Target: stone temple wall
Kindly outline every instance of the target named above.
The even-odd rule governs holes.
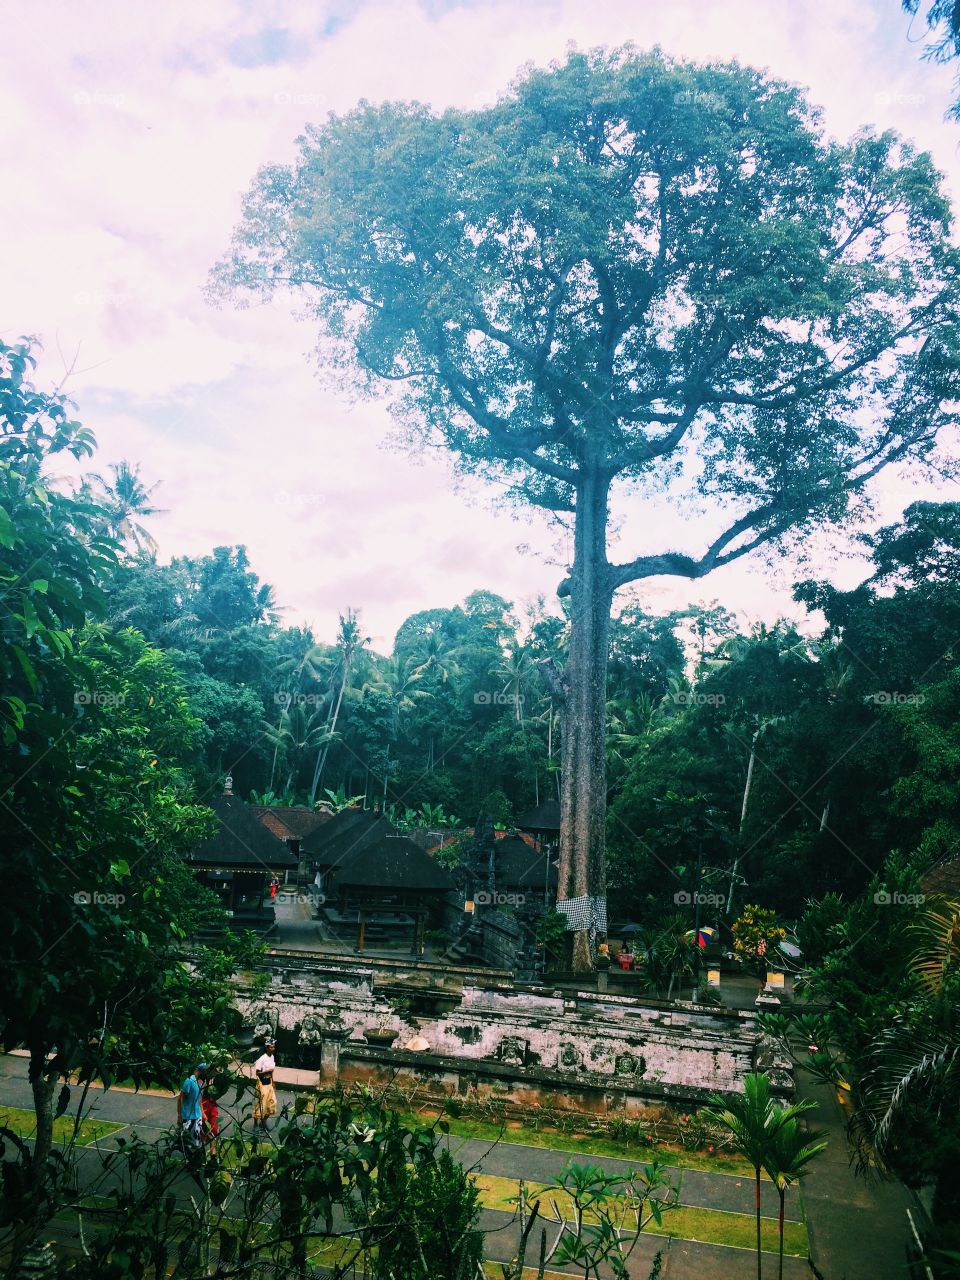
[[[290,1065],[312,1066],[345,1079],[375,1075],[382,1070],[419,1072],[451,1091],[464,1092],[463,1079],[471,1074],[490,1083],[501,1076],[518,1095],[525,1081],[548,1093],[580,1088],[662,1099],[666,1094],[694,1102],[711,1094],[741,1091],[743,1076],[757,1064],[761,1049],[755,1014],[680,1003],[670,1005],[595,992],[551,992],[548,988],[503,990],[469,984],[458,990],[375,983],[372,972],[357,969],[345,971],[313,965],[307,970],[285,969],[275,972],[265,993],[238,990],[239,1004],[251,1025],[278,1033],[280,1058]],[[369,1045],[364,1032],[378,1029],[397,1033],[391,1045]],[[780,1064],[774,1083],[786,1092],[792,1083]],[[429,1048],[405,1052],[403,1045],[420,1036]]]

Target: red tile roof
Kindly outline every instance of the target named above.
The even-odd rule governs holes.
[[[250,807],[262,823],[279,839],[303,839],[332,817],[328,811],[320,811],[288,806],[271,806],[255,805]]]

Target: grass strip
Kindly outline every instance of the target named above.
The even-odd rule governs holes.
[[[679,1206],[665,1211],[660,1226],[652,1220],[644,1230],[647,1234],[755,1250],[755,1219],[754,1215],[688,1206]],[[475,1177],[482,1205],[488,1209],[515,1212],[519,1183],[515,1180],[497,1176],[480,1174]],[[787,1222],[785,1226],[785,1254],[797,1257],[807,1257],[807,1236],[803,1223]],[[765,1218],[761,1222],[762,1250],[775,1253],[780,1249],[777,1219]],[[549,1192],[541,1204],[542,1214],[549,1215],[554,1201],[563,1216],[572,1217],[573,1200],[564,1193]],[[543,1184],[525,1183],[528,1201],[534,1201],[543,1194]]]
[[[672,1167],[754,1178],[752,1167],[735,1154],[722,1152],[710,1153],[686,1150],[665,1145],[642,1144],[583,1134],[566,1134],[523,1126],[502,1128],[497,1123],[443,1115],[452,1136],[493,1142],[499,1138],[504,1143],[561,1151],[575,1158],[592,1155],[648,1164],[658,1158]],[[408,1124],[420,1125],[432,1123],[435,1117],[416,1112],[403,1112],[400,1119]]]
[[[0,1124],[24,1139],[33,1139],[36,1131],[36,1118],[33,1112],[25,1109],[4,1107],[0,1111]],[[82,1120],[77,1139],[77,1146],[88,1146],[117,1131],[127,1127],[125,1124],[87,1117]],[[61,1116],[53,1121],[53,1142],[64,1143],[71,1141],[75,1122],[73,1116]]]

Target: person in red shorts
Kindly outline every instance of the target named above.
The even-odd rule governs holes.
[[[211,1157],[216,1158],[216,1142],[219,1129],[219,1107],[216,1099],[215,1074],[212,1068],[208,1070],[201,1098],[201,1108],[203,1128],[203,1140],[209,1151]]]

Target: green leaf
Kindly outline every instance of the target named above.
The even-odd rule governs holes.
[[[13,644],[10,647],[20,666],[32,692],[36,693],[37,689],[37,677],[33,665],[23,649],[19,645]]]
[[[22,614],[16,615],[23,621],[27,639],[32,638],[41,625],[40,620],[32,603],[28,598],[24,598],[22,604]]]

